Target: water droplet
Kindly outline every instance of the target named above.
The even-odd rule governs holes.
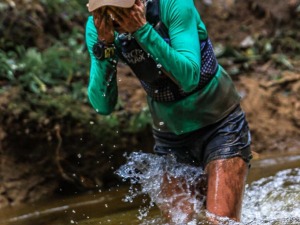
[[[78,155],[77,153],[77,157],[80,158],[83,156],[79,153]]]
[[[156,94],[160,91],[156,89],[155,92]]]
[[[105,204],[105,207],[108,208],[108,204]]]
[[[93,125],[94,123],[94,121],[90,121],[90,124]]]
[[[164,122],[159,122],[159,125],[162,126],[164,125]]]
[[[73,211],[71,212],[75,214],[77,212],[75,210],[71,210]]]
[[[128,193],[123,200],[127,202],[132,202],[134,198],[139,195],[146,194],[150,196],[151,203],[147,207],[139,209],[139,218],[144,218],[148,213],[151,207],[155,205],[154,203],[171,202],[175,200],[176,196],[167,197],[163,197],[161,193],[161,182],[167,174],[170,180],[177,177],[181,179],[184,179],[187,186],[187,191],[181,194],[186,194],[186,198],[191,198],[195,209],[200,210],[204,203],[205,197],[199,193],[192,194],[190,190],[194,189],[200,179],[205,179],[204,172],[200,167],[196,167],[185,164],[178,163],[173,155],[161,156],[146,153],[134,152],[127,157],[127,163],[119,168],[116,173],[123,179],[129,179],[133,185],[138,184],[142,185],[140,190],[131,186]],[[187,215],[179,209],[170,211],[174,218],[174,224],[187,224],[183,222],[186,218]]]
[[[161,64],[157,64],[157,68],[161,69],[160,68],[163,66]]]

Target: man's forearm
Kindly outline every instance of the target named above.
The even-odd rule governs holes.
[[[88,94],[89,100],[93,107],[99,114],[106,115],[110,114],[114,109],[117,102],[118,92],[116,78],[116,61],[112,62],[109,61],[110,59],[103,61],[97,61],[95,59],[91,61],[90,80],[88,88]]]

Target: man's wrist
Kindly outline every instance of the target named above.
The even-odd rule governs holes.
[[[103,60],[113,58],[115,56],[115,52],[116,50],[115,46],[113,42],[111,43],[106,43],[102,41],[98,40],[93,46],[93,53],[95,57],[99,60]]]

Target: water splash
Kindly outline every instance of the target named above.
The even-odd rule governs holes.
[[[247,186],[246,189],[242,217],[244,223],[254,225],[264,224],[269,225],[277,224],[284,225],[300,225],[300,168],[296,168],[294,169],[290,169],[278,172],[276,175],[261,179]]]
[[[184,211],[186,204],[190,205],[194,212],[199,212],[202,207],[206,196],[199,192],[197,187],[206,177],[202,168],[192,166],[177,162],[176,158],[172,155],[165,156],[161,156],[139,152],[133,152],[127,158],[127,163],[121,167],[116,173],[125,180],[129,179],[132,185],[129,190],[129,193],[124,200],[131,203],[136,196],[146,194],[150,197],[150,203],[148,208],[140,209],[139,219],[146,217],[149,211],[155,204],[166,209],[166,214],[169,214],[175,224],[184,224],[188,215]],[[168,190],[168,185],[173,186],[174,190]],[[137,184],[141,185],[139,189],[133,185]],[[168,192],[173,192],[176,188],[176,193],[169,194]],[[180,180],[180,182],[175,183],[176,180]]]
[[[127,163],[121,167],[116,173],[125,180],[129,179],[132,185],[124,200],[131,203],[137,195],[148,195],[150,198],[149,206],[140,207],[138,219],[141,221],[140,225],[167,225],[171,224],[182,225],[207,225],[214,224],[207,220],[207,217],[215,217],[219,225],[300,225],[300,168],[285,170],[278,173],[274,176],[263,178],[246,186],[245,195],[243,203],[242,222],[238,223],[227,218],[217,217],[210,214],[204,209],[205,196],[202,192],[190,191],[199,188],[199,181],[205,182],[206,177],[202,169],[177,162],[175,157],[171,155],[167,156],[161,156],[139,152],[135,152],[127,156]],[[181,196],[177,195],[168,196],[164,195],[162,184],[166,180],[172,183],[173,179],[179,179],[185,183],[185,186],[178,185],[178,188],[185,191],[181,192]],[[167,212],[172,216],[172,221],[167,223],[162,216],[158,215],[146,218],[153,205],[166,205],[171,209]],[[188,203],[192,205],[196,215],[188,222],[184,222],[189,217],[179,205]],[[170,207],[175,200],[178,207]],[[179,196],[182,202],[177,202]]]

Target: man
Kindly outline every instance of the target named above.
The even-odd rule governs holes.
[[[155,0],[143,2],[139,0],[90,0],[88,7],[93,16],[88,19],[86,29],[86,43],[91,57],[90,80],[88,88],[88,94],[90,102],[97,112],[104,115],[111,114],[117,101],[116,65],[119,58],[124,61],[131,67],[147,93],[147,100],[153,120],[153,133],[155,141],[154,151],[158,154],[175,154],[179,161],[190,164],[203,166],[207,174],[208,180],[207,185],[206,208],[210,213],[240,221],[242,198],[251,155],[250,146],[250,132],[244,114],[239,105],[240,98],[229,76],[217,62],[205,27],[194,5],[193,0]],[[179,181],[175,178],[170,182],[164,182],[161,186],[165,195],[174,195],[179,193],[176,187]],[[182,210],[188,215],[193,215],[193,207],[188,204]],[[168,217],[168,210],[161,206],[162,209]],[[188,216],[187,221],[193,218]]]

